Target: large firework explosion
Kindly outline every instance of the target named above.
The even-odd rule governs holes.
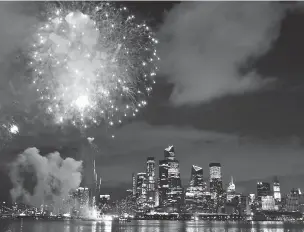
[[[158,42],[150,28],[144,23],[137,23],[134,15],[131,15],[126,7],[116,8],[113,3],[105,2],[100,3],[88,2],[64,2],[47,4],[47,10],[42,24],[40,25],[31,48],[31,56],[30,65],[33,72],[33,78],[32,82],[40,96],[40,102],[48,114],[52,116],[56,123],[64,123],[69,122],[76,126],[83,128],[104,122],[111,126],[122,123],[124,117],[136,116],[139,110],[147,104],[146,99],[152,91],[152,87],[157,69],[156,62],[158,58],[155,46]]]

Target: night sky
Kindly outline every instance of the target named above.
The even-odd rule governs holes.
[[[287,192],[293,187],[304,187],[303,179],[304,175],[304,86],[304,13],[302,4],[255,2],[190,2],[178,3],[156,2],[129,2],[125,3],[136,15],[151,24],[157,33],[160,43],[158,50],[161,58],[160,71],[157,75],[157,83],[147,106],[136,119],[132,119],[113,131],[108,131],[103,125],[86,130],[85,135],[75,128],[54,126],[46,126],[39,120],[32,120],[38,113],[32,100],[32,93],[28,92],[20,80],[23,73],[23,61],[18,60],[18,49],[23,47],[31,31],[29,27],[37,21],[36,16],[40,6],[34,3],[10,3],[0,2],[0,53],[1,81],[0,98],[2,109],[21,118],[31,118],[30,123],[23,119],[20,128],[20,134],[8,141],[1,151],[1,183],[4,190],[10,187],[6,165],[27,147],[36,147],[44,154],[58,150],[62,156],[86,160],[94,153],[98,172],[103,178],[102,192],[110,191],[114,194],[122,189],[131,187],[131,173],[145,171],[145,164],[147,156],[153,156],[158,160],[163,158],[163,150],[169,145],[173,144],[180,163],[183,185],[187,185],[192,164],[204,167],[204,176],[208,179],[208,165],[212,162],[221,162],[225,184],[232,174],[236,182],[237,191],[255,191],[256,180],[271,180],[275,175],[279,176],[283,191]],[[11,89],[7,87],[8,80],[12,80],[19,94],[12,94]],[[90,146],[85,137],[94,137],[95,147]],[[0,196],[6,198],[9,191],[1,191]],[[14,111],[13,104],[18,104],[18,111]],[[113,132],[116,139],[110,138]]]

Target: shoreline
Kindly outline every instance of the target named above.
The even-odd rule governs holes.
[[[171,221],[192,222],[226,222],[230,223],[232,222],[236,223],[238,222],[242,223],[263,222],[279,223],[300,224],[304,224],[304,220],[215,220],[199,219],[197,220],[189,219],[142,219],[136,218],[128,220],[120,220],[116,219],[112,220],[88,220],[84,218],[66,218],[46,217],[39,217],[28,216],[24,217],[1,217],[0,220],[21,220],[42,221],[86,221],[107,222],[115,222],[128,223],[134,221]]]

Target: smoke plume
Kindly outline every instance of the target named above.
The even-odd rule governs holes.
[[[229,94],[237,94],[249,91],[253,91],[263,87],[274,80],[273,78],[265,78],[258,75],[255,70],[251,70],[242,75],[240,70],[246,63],[249,59],[253,60],[265,54],[272,47],[273,43],[279,36],[281,22],[285,15],[288,6],[283,4],[267,2],[185,2],[175,6],[167,15],[164,23],[159,30],[161,62],[161,73],[168,77],[169,81],[174,84],[174,89],[170,100],[177,105],[186,104],[194,104],[209,100]]]
[[[69,197],[69,193],[79,187],[81,180],[82,162],[69,158],[63,159],[58,152],[51,153],[46,156],[40,156],[38,148],[28,148],[21,154],[17,158],[10,166],[10,176],[13,186],[10,192],[13,201],[20,201],[27,204],[38,207],[42,204],[51,204],[56,208],[60,207],[64,199],[67,200]]]

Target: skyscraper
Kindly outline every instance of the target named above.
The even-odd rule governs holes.
[[[279,181],[277,177],[274,178],[273,187],[273,191],[274,195],[273,195],[276,202],[281,202],[281,198],[280,185]]]
[[[233,177],[231,175],[231,180],[228,186],[227,191],[227,201],[231,201],[235,196],[235,185],[233,181]]]
[[[270,183],[264,182],[257,182],[257,197],[260,198],[263,196],[271,196],[271,192]]]
[[[164,207],[167,203],[167,193],[169,189],[168,176],[168,172],[169,166],[167,160],[160,160],[159,163],[159,178],[158,183],[159,201],[159,205]]]
[[[132,196],[135,197],[136,195],[136,188],[137,190],[136,185],[136,177],[134,172],[132,175]]]
[[[156,192],[155,183],[155,161],[154,157],[148,157],[147,160],[146,175],[147,173],[147,201],[148,207],[153,208],[155,205],[155,196]]]
[[[222,183],[221,165],[221,163],[211,163],[209,164],[210,174],[210,190],[212,199],[215,199],[223,192]]]
[[[136,201],[138,209],[143,209],[146,203],[146,199],[147,195],[146,193],[147,187],[146,182],[147,184],[146,177],[146,173],[138,173],[137,176],[136,193]]]
[[[262,209],[263,207],[263,199],[267,199],[265,197],[273,195],[271,194],[271,190],[270,183],[264,182],[257,182],[257,198],[258,208]]]
[[[203,178],[203,168],[200,167],[195,165],[192,165],[190,181],[189,186],[186,190],[185,196],[185,200],[186,206],[187,211],[197,212],[202,210],[204,205],[204,194],[206,191],[206,184]]]
[[[195,165],[192,165],[191,173],[190,186],[192,187],[196,187],[200,189],[202,191],[204,191],[206,187],[206,183],[204,182],[203,175],[203,168]]]
[[[183,199],[182,194],[183,192],[181,184],[180,172],[179,165],[179,161],[176,159],[173,145],[164,150],[164,160],[159,161],[159,184],[160,202],[161,206],[169,207],[173,211],[178,211]]]
[[[289,194],[287,194],[286,205],[286,211],[292,212],[297,211],[299,210],[299,206],[300,194],[298,190],[294,189],[293,188]]]
[[[180,171],[179,166],[179,162],[176,158],[175,156],[174,147],[172,146],[167,147],[164,152],[165,156],[166,161],[167,159],[168,167],[168,176],[169,188],[180,188],[181,186]]]

